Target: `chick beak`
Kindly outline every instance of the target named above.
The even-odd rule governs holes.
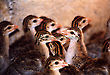
[[[69,37],[66,41],[67,42],[69,42],[70,41]]]
[[[62,65],[62,67],[68,66],[68,65],[65,61]]]
[[[40,25],[43,20],[44,19],[39,18],[37,19],[38,21],[38,25]]]
[[[66,35],[68,33],[64,33],[67,31],[65,30],[58,30],[57,33],[59,33],[63,35]]]
[[[68,35],[66,31],[62,31],[61,34],[64,35]]]
[[[62,26],[63,25],[59,24],[55,27],[57,28],[61,28]]]
[[[61,35],[61,31],[59,30],[57,30],[56,33],[60,33]]]
[[[88,23],[92,21],[91,20],[90,18],[86,18],[88,19]]]
[[[55,39],[50,39],[53,41],[57,41],[56,37]]]
[[[14,29],[18,29],[19,26],[18,25],[14,25]]]

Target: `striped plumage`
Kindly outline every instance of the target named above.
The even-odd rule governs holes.
[[[43,51],[41,53],[45,53],[45,55],[47,55],[48,57],[47,58],[50,56],[63,56],[64,57],[65,56],[65,50],[62,44],[59,41],[53,41],[57,39],[50,33],[48,31],[45,31],[45,30],[40,30],[40,31],[38,31],[35,36],[37,38],[38,41],[37,41],[40,45],[43,45],[42,49],[44,47]],[[48,53],[49,55],[47,55],[46,53]],[[45,50],[47,50],[46,52]],[[46,46],[46,47],[43,46]],[[46,47],[48,47],[46,48]],[[44,52],[43,51],[44,51]],[[47,52],[48,51],[48,52]]]
[[[72,28],[76,28],[80,29],[81,33],[81,38],[82,38],[81,42],[82,40],[82,46],[83,44],[84,51],[86,55],[88,54],[84,41],[84,37],[83,28],[87,26],[91,20],[89,18],[82,16],[76,16],[73,20],[71,26]]]
[[[38,18],[44,19],[43,20],[40,25],[38,29],[45,30],[43,29],[47,30],[48,26],[49,23],[53,22],[54,24],[55,21],[51,19],[44,16],[42,16]]]
[[[86,47],[84,41],[84,35],[82,29],[86,26],[87,26],[90,21],[90,19],[82,16],[76,16],[73,20],[71,25],[71,29],[72,28],[75,30],[80,32],[81,42],[81,43],[83,47],[82,47],[84,51],[83,51],[85,55],[88,55]],[[60,28],[60,30],[56,32],[59,33],[64,33],[65,35],[65,32],[69,29],[66,27],[62,27],[64,28]]]
[[[56,40],[56,38],[49,32],[45,30],[38,30],[40,31],[36,31],[35,38],[36,38],[36,42],[39,46],[39,43],[47,44],[45,43],[50,42],[53,40]]]
[[[58,56],[65,57],[65,50],[62,44],[58,41],[53,41],[46,44],[48,46],[49,50],[49,54],[52,56]]]
[[[95,59],[91,58],[84,54],[86,53],[82,52],[85,51],[83,49],[83,45],[81,45],[81,41],[82,43],[81,39],[80,28],[79,30],[77,29],[71,28],[67,30],[63,33],[66,37],[70,38],[70,46],[67,51],[65,58],[66,62],[73,65],[77,68],[81,70],[84,74],[94,74],[92,75],[99,74],[104,74],[102,73],[107,74],[108,74],[108,71],[105,70],[107,69],[102,67],[106,67],[105,63],[107,62],[103,61],[105,60],[101,58],[99,59]],[[71,57],[69,56],[72,55]]]
[[[84,50],[85,54],[87,55],[88,54],[87,51],[84,41],[84,37],[83,28],[87,26],[91,20],[89,18],[82,16],[76,16],[73,20],[71,26],[72,28],[76,28],[80,29],[81,33],[81,38],[83,39],[81,39]]]
[[[110,59],[109,60],[110,56],[110,38],[109,38],[105,40],[104,43],[104,44],[101,56],[104,57],[105,60],[107,60],[107,63],[110,65]],[[109,69],[110,67],[109,65]]]
[[[42,53],[45,57],[45,61],[50,55],[49,54],[49,50],[46,44],[47,43],[52,41],[56,39],[51,33],[45,30],[40,30],[38,31],[37,31],[35,35],[36,39],[36,44],[40,46],[41,50],[40,49],[41,55]]]
[[[38,17],[44,20],[40,23],[40,25],[36,27],[36,30],[46,30],[50,32],[50,33],[60,28],[62,26],[60,25],[59,25],[53,20],[44,16],[40,16],[42,17]]]
[[[109,73],[110,75],[110,38],[109,38],[104,41],[103,51],[102,49],[102,54],[101,54],[103,58],[106,62],[108,65]]]
[[[61,26],[59,25],[53,20],[49,18],[44,16],[38,17],[34,15],[29,15],[23,19],[23,27],[24,35],[14,41],[13,43],[9,44],[10,40],[9,40],[11,36],[13,39],[13,35],[16,35],[17,30],[17,26],[7,21],[4,21],[0,23],[0,75],[2,75],[3,71],[5,71],[3,75],[109,75],[110,73],[110,59],[109,61],[110,53],[110,39],[107,39],[104,44],[104,48],[103,49],[101,58],[96,58],[94,59],[87,56],[87,52],[84,41],[83,33],[82,29],[86,26],[87,26],[90,20],[90,19],[87,18],[82,16],[76,16],[72,22],[71,28],[61,28]],[[61,31],[59,32],[63,34],[57,34],[56,31],[60,29],[60,28],[64,30],[63,32]],[[65,48],[65,44],[68,49],[66,54]],[[11,61],[8,67],[9,59]],[[10,51],[9,53],[7,52]],[[12,30],[11,28],[12,26]],[[68,40],[69,38],[69,42]],[[69,44],[69,48],[68,46]],[[65,61],[64,59],[65,57]]]
[[[73,19],[71,27],[75,28],[76,27],[77,27],[82,30],[83,28],[89,24],[90,20],[89,18],[82,16],[77,16]]]
[[[56,37],[57,40],[61,42],[63,46],[68,43],[69,44],[70,39],[63,35],[58,33],[52,33],[52,35]]]
[[[40,23],[42,24],[37,27],[36,26],[36,30],[40,30],[38,29],[49,31],[51,34],[52,32],[52,35],[56,37],[56,39],[62,43],[64,46],[65,44],[65,49],[67,49],[69,44],[69,39],[61,34],[56,33],[56,31],[60,29],[62,26],[57,24],[54,20],[51,19],[44,16],[39,17],[44,20]],[[62,39],[63,39],[63,40],[62,41]]]

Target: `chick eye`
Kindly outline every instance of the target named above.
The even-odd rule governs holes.
[[[87,20],[83,20],[83,23],[87,22],[85,21]]]
[[[60,63],[56,61],[55,64],[58,65]]]
[[[9,29],[11,29],[11,27],[6,28]]]
[[[34,23],[38,22],[36,21],[38,20],[33,20]]]
[[[73,34],[75,33],[71,31],[70,33]]]
[[[82,35],[78,34],[79,37]]]
[[[63,39],[64,38],[59,39],[62,41]]]
[[[39,41],[42,41],[40,38]]]
[[[51,23],[51,26],[55,26],[54,22],[52,25]]]
[[[48,38],[50,36],[45,36],[45,38]]]

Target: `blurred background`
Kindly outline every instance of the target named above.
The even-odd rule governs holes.
[[[105,36],[109,30],[107,32],[107,22],[110,17],[110,0],[0,0],[0,21],[6,20],[10,21],[15,24],[20,26],[20,27],[22,31],[22,24],[24,17],[26,17],[28,15],[35,15],[39,17],[40,16],[46,16],[52,19],[53,19],[60,24],[62,24],[64,26],[71,26],[71,23],[74,18],[74,17],[79,15],[87,17],[91,19],[90,27],[88,29],[84,30],[85,32],[84,31],[85,42],[87,46],[88,50],[92,48],[93,50],[92,52],[95,53],[96,50],[100,50],[95,48],[97,47],[97,45],[93,45],[98,43],[98,47],[101,39],[101,41],[105,39]],[[17,39],[22,33],[22,32],[14,38],[12,39]],[[95,51],[94,48],[96,49]],[[96,55],[97,57],[97,54]]]

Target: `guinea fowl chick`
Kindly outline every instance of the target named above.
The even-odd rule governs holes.
[[[77,56],[86,56],[85,51],[84,53],[85,49],[84,51],[85,48],[83,47],[82,40],[84,38],[81,38],[82,35],[80,29],[76,28],[77,29],[72,28],[68,29],[61,33],[70,39],[70,43],[66,53],[65,59],[68,64],[72,64],[73,62],[73,60],[72,59]]]
[[[78,71],[79,72],[74,66],[70,66],[65,62],[63,58],[55,56],[56,57],[49,57],[47,60],[45,67],[44,75],[78,75]]]
[[[9,41],[10,43],[9,39],[14,32],[17,32],[15,31],[19,28],[18,27],[17,25],[13,25],[11,22],[7,21],[3,21],[1,22],[0,23],[0,75],[2,75],[2,74],[8,66],[9,64]]]
[[[104,42],[104,46],[102,52],[102,56],[106,56],[106,59],[108,60],[108,64],[110,61],[109,56],[110,58],[110,38],[106,39]]]
[[[67,53],[65,59],[68,64],[68,61],[70,65],[71,64],[75,66],[75,67],[79,69],[85,74],[93,74],[91,75],[100,74],[104,74],[102,73],[107,74],[109,73],[107,72],[105,66],[106,68],[105,60],[101,58],[99,60],[98,58],[96,59],[91,58],[84,54],[84,52],[82,51],[85,51],[81,49],[84,49],[82,47],[84,46],[81,46],[81,41],[82,43],[81,39],[80,35],[81,37],[80,30],[72,28],[69,29],[63,33],[66,37],[70,38],[70,45],[68,46],[70,46],[67,51],[68,54]],[[73,55],[72,57],[68,55],[70,55],[70,54]],[[74,52],[73,53],[73,54],[70,53]],[[70,60],[68,59],[71,58]],[[69,51],[71,52],[68,52]]]
[[[85,51],[83,51],[85,55],[89,55],[88,54],[84,41],[83,37],[84,39],[84,35],[82,29],[89,24],[90,20],[91,19],[81,16],[76,16],[73,20],[71,26],[71,28],[73,28],[77,30],[78,28],[80,30],[81,36],[80,35],[82,43],[84,49],[83,50]],[[63,28],[59,28],[61,29],[56,32],[58,33],[65,33],[65,31],[69,28],[67,27],[61,27]]]
[[[109,60],[110,56],[110,38],[109,38],[105,40],[104,43],[104,44],[101,56],[102,56],[102,60],[103,58],[106,62],[107,65],[108,63],[108,67],[109,73],[110,75],[110,58]]]
[[[17,25],[13,25],[11,22],[8,22],[8,21],[3,21],[0,23],[0,37],[1,37],[1,47],[0,47],[1,49],[0,50],[1,50],[1,54],[3,52],[4,55],[6,55],[8,57],[9,56],[9,39],[13,33],[16,32],[17,29],[18,29],[18,26]],[[2,48],[4,48],[2,49]],[[3,46],[4,45],[4,46]],[[3,49],[4,49],[4,50]],[[2,50],[3,50],[3,51]]]
[[[66,38],[66,37],[60,34],[57,34],[60,35],[59,37],[58,36],[56,36],[57,33],[55,32],[58,30],[63,26],[56,23],[55,21],[51,19],[44,16],[38,17],[44,20],[41,22],[41,24],[38,26],[36,27],[36,30],[45,30],[48,31],[53,34],[52,35],[54,35],[58,41],[60,41],[64,45],[65,44],[65,48],[67,48],[68,47],[68,43],[70,42],[68,41],[69,39]],[[62,37],[60,37],[61,35]],[[64,38],[64,40],[62,40]],[[58,37],[58,38],[57,37]],[[61,39],[60,39],[61,38]],[[67,43],[66,43],[67,42]],[[66,43],[66,44],[65,44]]]
[[[36,32],[35,29],[35,27],[39,26],[43,20],[43,19],[36,17],[38,16],[33,15],[29,15],[25,17],[23,21],[23,28],[24,32],[32,31],[31,32],[33,36],[34,36]]]
[[[27,46],[26,49],[27,47],[29,51],[29,49],[34,49],[34,46],[33,48],[34,44],[33,46],[34,43],[36,39],[34,38],[35,32],[36,34],[35,27],[39,25],[42,20],[43,19],[39,19],[37,16],[33,15],[29,15],[25,17],[23,21],[23,30],[25,34],[23,35],[25,36],[20,36],[22,37],[17,40],[15,40],[15,41],[10,47],[10,59],[12,59],[20,54],[24,53],[23,52],[22,47],[24,50],[28,51],[23,47]],[[36,48],[38,49],[37,45]],[[16,48],[17,45],[18,48]],[[20,49],[21,47],[21,50],[18,49]]]
[[[91,20],[89,18],[82,16],[76,16],[73,20],[71,26],[73,28],[79,28],[81,32],[81,36],[82,40],[80,41],[82,41],[82,45],[83,45],[85,51],[84,51],[87,56],[88,54],[84,41],[83,37],[84,38],[83,28],[87,26],[90,22]]]
[[[40,26],[35,28],[37,29],[35,30],[38,30],[39,27],[41,30],[46,30],[50,32],[51,34],[52,32],[52,35],[56,37],[56,39],[62,43],[64,46],[65,44],[65,48],[69,47],[68,46],[69,40],[70,39],[66,37],[61,34],[55,32],[58,30],[63,26],[58,24],[53,20],[44,16],[39,17],[43,19],[43,20]]]
[[[51,32],[49,33],[57,31],[61,26],[62,28],[62,26],[58,24],[53,20],[44,16],[40,16],[42,17],[38,17],[44,20],[40,23],[40,25],[36,27],[36,30],[45,30]]]
[[[89,18],[82,16],[77,16],[72,20],[71,27],[74,28],[78,28],[82,31],[84,27],[86,27],[89,23],[91,20]],[[67,27],[63,27],[61,28],[56,32],[61,33],[63,31],[67,30],[69,28]]]
[[[7,70],[5,75],[21,75],[19,74],[24,75],[32,75],[37,72],[38,74],[43,71],[43,66],[44,58],[39,51],[40,51],[40,50],[39,46],[36,46],[35,44],[36,40],[34,34],[36,33],[35,30],[36,24],[39,24],[37,23],[33,23],[33,20],[37,20],[35,21],[39,22],[38,18],[35,17],[35,16],[30,15],[27,19],[25,18],[24,17],[23,24],[23,29],[25,33],[26,34],[20,37],[22,38],[20,38],[13,43],[10,47],[10,55],[11,63]],[[31,17],[31,21],[30,19]]]
[[[86,26],[88,25],[91,20],[91,19],[88,18],[83,16],[77,16],[73,19],[71,27],[73,28],[77,27],[81,30]]]
[[[69,48],[70,39],[63,35],[58,33],[53,33],[52,35],[56,37],[57,40],[61,42],[61,43],[64,47],[67,52],[68,46]]]
[[[46,44],[49,49],[49,55],[52,56],[56,56],[65,57],[65,54],[66,52],[62,44],[58,41],[54,41],[50,42],[46,43]]]
[[[38,31],[37,31],[35,35],[36,39],[37,39],[35,43],[40,46],[41,50],[40,48],[40,52],[44,57],[45,55],[45,61],[49,56],[49,50],[46,44],[47,43],[52,41],[56,39],[52,34],[45,30],[40,30]]]

